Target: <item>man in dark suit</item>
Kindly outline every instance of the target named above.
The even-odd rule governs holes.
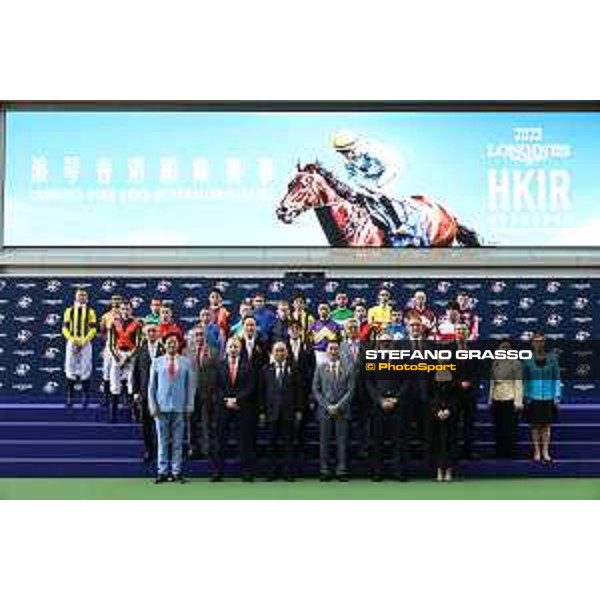
[[[479,360],[457,360],[457,376],[454,382],[454,392],[456,396],[457,418],[454,425],[458,427],[458,421],[462,421],[462,457],[468,460],[473,460],[479,458],[474,449],[475,424],[477,413],[477,402],[479,394],[481,373]],[[470,332],[468,324],[464,323],[458,323],[455,328],[455,338],[454,351],[468,349]]]
[[[190,360],[195,383],[195,398],[194,411],[191,417],[189,427],[189,454],[193,457],[203,454],[208,457],[214,444],[214,418],[217,390],[217,373],[219,362],[216,349],[209,341],[207,326],[200,325],[192,330],[192,334],[185,352]]]
[[[141,422],[144,447],[144,453],[143,458],[144,462],[149,462],[156,452],[155,429],[154,421],[149,411],[148,400],[148,386],[152,361],[166,352],[160,337],[158,325],[151,323],[145,326],[144,332],[145,336],[140,349],[135,358],[132,376],[132,386],[134,402],[134,409]]]
[[[408,460],[410,421],[410,411],[405,392],[406,382],[396,378],[388,380],[379,378],[367,380],[366,384],[373,406],[373,469],[372,480],[377,481],[382,481],[384,477],[384,446],[387,433],[391,439],[392,453],[392,477],[399,481],[406,481]],[[378,338],[378,347],[382,349],[391,349],[393,342],[392,336],[383,332]]]
[[[328,340],[325,361],[317,365],[313,381],[313,394],[317,403],[320,428],[320,467],[321,481],[330,481],[332,478],[329,461],[329,446],[331,434],[335,431],[337,450],[337,462],[336,473],[338,481],[348,481],[347,449],[349,424],[351,415],[351,402],[354,391],[354,369],[346,364],[341,362],[339,356],[339,342],[335,340]]]
[[[432,419],[430,407],[431,387],[431,378],[425,375],[414,374],[404,379],[404,391],[407,400],[410,420],[415,423],[417,435],[421,448],[422,457],[428,467],[430,463],[430,446]],[[427,348],[427,343],[424,337],[424,328],[423,323],[419,316],[413,315],[408,318],[408,338],[397,343],[400,347],[413,351],[418,350],[422,352]],[[422,362],[418,360],[404,362]]]
[[[287,348],[284,342],[280,341],[274,344],[272,352],[271,362],[263,368],[261,383],[262,406],[268,428],[268,437],[269,441],[268,458],[270,465],[268,481],[275,481],[281,473],[286,481],[293,481],[292,463],[293,457],[293,436],[295,422],[301,418],[299,395],[299,382],[298,375],[287,359]],[[283,442],[283,460],[280,459],[278,446]]]
[[[290,322],[288,330],[289,336],[287,352],[288,360],[297,374],[299,391],[298,393],[301,418],[297,425],[296,435],[297,457],[301,460],[305,458],[305,449],[306,429],[312,418],[313,412],[311,404],[312,390],[312,384],[315,366],[315,361],[314,352],[308,349],[302,338],[302,327],[299,322],[294,320]]]
[[[255,394],[256,379],[252,368],[248,361],[241,354],[241,341],[237,338],[231,338],[227,341],[225,358],[221,362],[217,371],[217,392],[215,410],[215,420],[216,436],[213,457],[213,472],[212,481],[221,481],[223,476],[225,452],[227,437],[231,424],[236,422],[238,430],[239,450],[241,471],[243,480],[248,482],[253,481],[253,465],[255,422],[256,417]]]

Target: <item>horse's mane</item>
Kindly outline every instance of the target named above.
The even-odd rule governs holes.
[[[330,171],[317,161],[314,162],[316,163],[308,164],[304,168],[304,170],[309,170],[313,169],[325,179],[329,186],[333,188],[337,195],[344,199],[348,199],[354,193],[350,186],[339,179]]]

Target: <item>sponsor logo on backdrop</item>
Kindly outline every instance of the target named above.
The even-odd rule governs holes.
[[[561,284],[560,282],[556,281],[549,281],[546,286],[546,290],[550,293],[556,293],[560,290]]]
[[[28,323],[33,322],[37,319],[33,316],[16,316],[12,318],[15,322],[22,323]]]
[[[117,287],[117,282],[114,280],[106,280],[102,282],[101,287],[102,291],[106,292],[107,293],[112,293]]]
[[[190,290],[199,289],[204,287],[205,286],[201,283],[193,282],[182,282],[180,286],[181,289]]]
[[[144,289],[148,286],[146,282],[129,282],[125,284],[125,287],[129,289]]]
[[[336,291],[340,284],[336,281],[327,281],[325,284],[324,289],[326,293],[332,293]]]
[[[171,288],[173,283],[169,280],[162,280],[157,283],[156,290],[162,293],[168,292]]]
[[[30,307],[33,302],[33,298],[30,296],[21,296],[17,302],[17,306],[22,309],[26,309]]]
[[[487,303],[491,306],[497,307],[506,306],[510,304],[510,300],[491,300]]]
[[[200,303],[200,299],[193,297],[188,297],[183,300],[183,306],[187,309],[193,309],[196,305]]]
[[[491,284],[491,291],[494,293],[500,293],[504,291],[507,285],[505,281],[504,281],[498,280],[500,281],[496,281]]]
[[[49,326],[54,326],[58,325],[61,321],[61,316],[57,313],[48,313],[44,319],[44,324],[48,325]]]
[[[55,347],[48,347],[44,352],[44,353],[43,357],[48,360],[53,360],[57,358],[59,356],[60,352],[59,348]]]
[[[507,315],[500,313],[497,314],[492,317],[492,321],[493,325],[499,327],[503,326],[508,322],[508,318]]]
[[[302,283],[298,282],[294,284],[294,288],[303,291],[309,290],[313,290],[315,286],[313,282]]]
[[[516,319],[515,317],[515,322],[527,324],[530,324],[538,322],[538,317],[517,317]]]
[[[564,304],[564,301],[561,299],[551,300],[547,299],[543,301],[544,305],[553,307],[560,306]]]
[[[22,377],[23,377],[27,376],[31,369],[31,366],[27,363],[20,363],[15,366],[14,372],[17,376]]]
[[[576,371],[575,371],[577,376],[580,377],[584,377],[588,376],[591,371],[591,365],[589,364],[584,363],[577,366]]]
[[[4,324],[5,318],[6,320],[6,315],[2,313],[0,313],[0,326],[3,322]]]
[[[268,288],[270,292],[275,293],[279,293],[284,289],[285,285],[286,284],[282,281],[274,281],[269,284]]]
[[[62,287],[62,283],[58,280],[49,280],[46,285],[45,290],[51,293],[55,293],[59,291]]]
[[[349,290],[362,290],[369,289],[370,285],[367,283],[352,283],[347,286]]]
[[[59,388],[59,383],[53,380],[49,380],[51,381],[48,381],[44,384],[42,389],[45,394],[53,394],[57,392]]]
[[[62,371],[63,370],[59,367],[41,367],[40,370],[41,371],[49,374]]]
[[[43,333],[42,336],[43,337],[50,340],[53,340],[57,338],[62,338],[62,334],[60,333]]]
[[[530,340],[533,336],[534,332],[530,330],[526,330],[521,333],[519,337],[522,340],[526,341]]]
[[[178,319],[178,320],[185,323],[196,323],[197,321],[197,317],[193,316],[183,316]]]
[[[222,293],[226,292],[230,285],[230,283],[226,281],[216,281],[213,287],[218,290]]]
[[[32,334],[31,330],[23,329],[17,333],[17,334],[15,338],[16,341],[20,343],[25,343],[31,339],[33,334]]]
[[[581,324],[586,323],[593,321],[593,318],[591,317],[573,317],[572,320],[572,322]]]
[[[470,292],[476,291],[481,289],[483,284],[479,283],[461,283],[461,288]]]
[[[64,304],[62,299],[45,299],[47,298],[41,300],[42,304],[45,304],[51,306],[55,306]]]
[[[260,288],[261,287],[260,283],[256,282],[247,282],[245,283],[241,283],[237,286],[239,289],[248,291],[249,290],[255,290]]]
[[[405,283],[401,286],[405,289],[408,290],[416,291],[417,290],[423,289],[425,288],[425,284],[419,283]],[[370,287],[370,284],[367,284],[367,287]]]
[[[0,304],[5,305],[3,304],[8,304],[9,302],[9,300],[7,299],[0,299]]]
[[[395,282],[391,281],[383,281],[380,287],[386,289],[393,289],[395,286]]]
[[[10,389],[15,390],[21,392],[29,391],[29,390],[33,389],[33,385],[31,384],[19,383],[21,384],[12,384]]]
[[[591,338],[591,333],[588,331],[584,330],[579,330],[575,335],[575,339],[578,341],[585,341]]]
[[[555,313],[549,314],[546,321],[549,326],[556,327],[562,322],[562,317]]]
[[[92,287],[92,283],[86,282],[76,282],[70,284],[70,287],[75,290],[78,289],[87,289]]]
[[[137,309],[144,304],[144,300],[143,298],[138,296],[130,297],[130,301],[133,309]]]
[[[527,291],[536,289],[537,287],[537,283],[532,282],[529,282],[525,283],[519,283],[515,284],[515,289],[523,291]]]
[[[37,287],[37,284],[33,282],[17,282],[15,286],[16,288],[23,289],[27,290],[30,289]]]
[[[577,383],[572,386],[574,390],[583,391],[588,391],[592,390],[596,388],[596,385],[591,383]]]
[[[14,350],[12,353],[13,355],[21,357],[30,356],[34,355],[35,351],[31,349],[27,349],[29,350]]]
[[[500,340],[509,339],[511,334],[507,333],[493,333],[488,336],[491,339]]]
[[[577,291],[585,290],[589,290],[592,288],[592,284],[589,282],[576,282],[574,283],[570,283],[569,286],[572,289],[579,290]]]
[[[452,283],[447,281],[441,281],[437,284],[436,288],[439,293],[446,294],[448,293],[452,286]]]
[[[586,297],[578,297],[574,299],[573,303],[573,307],[578,310],[582,310],[586,308],[589,304],[589,299]]]
[[[3,291],[7,286],[7,281],[5,280],[0,280],[0,291]]]
[[[531,297],[522,297],[519,301],[519,308],[523,310],[528,310],[533,307],[535,303],[535,299]]]
[[[562,333],[547,333],[546,332],[545,337],[552,340],[558,340],[565,339],[566,335]]]

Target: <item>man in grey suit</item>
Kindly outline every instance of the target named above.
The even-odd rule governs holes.
[[[214,347],[209,343],[207,327],[200,325],[193,329],[186,348],[185,354],[190,360],[195,383],[195,393],[194,410],[191,416],[189,426],[189,457],[195,457],[202,455],[209,457],[214,447],[214,419],[217,391],[217,375],[219,363],[219,358]]]
[[[338,481],[348,481],[347,455],[348,432],[351,413],[351,402],[354,391],[354,368],[340,360],[339,342],[331,340],[327,343],[326,355],[327,361],[317,365],[313,380],[313,394],[317,404],[317,409],[320,428],[320,481],[330,481],[332,477],[330,466],[329,442],[333,430],[335,431],[337,450],[337,462],[336,473]]]
[[[165,340],[166,354],[155,359],[152,363],[148,388],[148,401],[150,413],[155,418],[158,442],[158,472],[155,483],[162,483],[168,480],[186,483],[181,473],[185,420],[193,411],[194,405],[195,383],[189,358],[178,355],[178,349],[182,341],[177,333],[167,335]]]

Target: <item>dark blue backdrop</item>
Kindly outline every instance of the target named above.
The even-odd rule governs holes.
[[[599,339],[600,319],[596,318],[600,280],[568,279],[410,279],[336,279],[288,277],[284,279],[251,279],[175,278],[165,279],[140,277],[120,278],[0,278],[0,399],[45,400],[54,401],[62,393],[64,341],[60,332],[63,311],[72,301],[73,291],[76,286],[85,286],[99,317],[107,308],[111,293],[118,292],[133,300],[137,315],[145,316],[150,298],[156,296],[174,301],[176,317],[186,328],[191,327],[213,286],[221,289],[227,306],[236,316],[240,300],[259,290],[264,291],[269,302],[291,297],[298,291],[305,292],[312,310],[320,300],[333,301],[337,291],[345,290],[352,299],[360,297],[373,304],[378,288],[385,286],[391,290],[394,300],[403,306],[416,289],[424,289],[429,297],[429,305],[440,313],[459,288],[466,288],[477,300],[477,310],[482,319],[480,330],[482,338],[494,338],[510,333],[512,337],[520,337],[536,329],[543,329],[550,339]],[[568,400],[582,402],[593,401],[598,382],[567,383],[566,396]],[[100,342],[95,344],[96,369],[100,370]]]

